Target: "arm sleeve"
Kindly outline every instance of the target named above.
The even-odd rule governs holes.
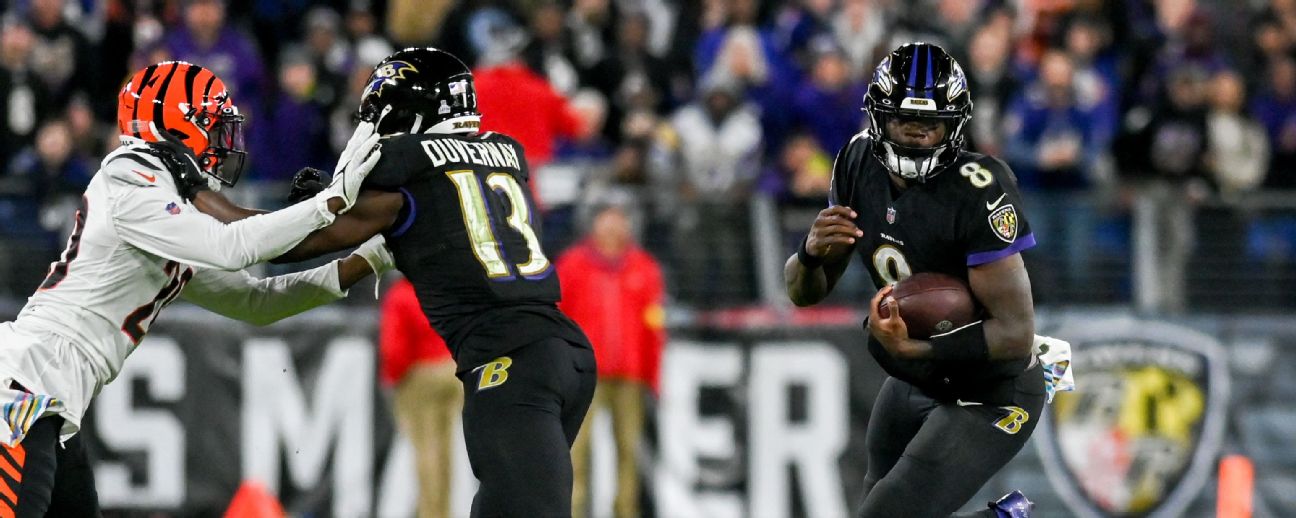
[[[992,181],[987,185],[978,188],[971,182],[977,175],[969,175],[968,189],[976,189],[977,195],[971,197],[971,204],[964,209],[962,234],[966,245],[966,264],[970,267],[990,263],[1035,246],[1036,242],[1022,209],[1022,202],[1015,177],[1009,167],[1000,160],[990,157],[984,157],[972,163],[989,171]]]
[[[859,153],[852,153],[852,148],[863,148],[865,143],[863,132],[854,136],[838,153],[834,161],[829,192],[828,206],[844,206],[851,207],[853,201],[852,196],[854,189],[855,183],[851,165],[853,157],[858,156]]]
[[[227,317],[257,325],[266,325],[288,317],[343,298],[347,293],[340,288],[337,260],[310,270],[262,279],[256,278],[244,271],[200,270],[182,292],[183,298],[204,308]]]
[[[117,172],[111,173],[109,181],[113,183],[113,225],[121,239],[143,250],[161,257],[201,268],[235,271],[282,255],[314,231],[331,223],[333,216],[319,198],[314,198],[275,212],[258,215],[228,224],[223,224],[186,203],[173,190],[163,185],[141,185]]]

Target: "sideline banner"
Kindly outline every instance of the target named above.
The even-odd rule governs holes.
[[[189,307],[171,307],[95,403],[84,427],[104,509],[178,516],[207,516],[221,513],[243,479],[258,479],[280,497],[288,512],[324,516],[413,516],[416,491],[410,445],[394,433],[387,396],[376,383],[375,312],[368,308],[327,307],[265,328],[252,328]],[[1256,463],[1257,515],[1296,515],[1296,502],[1285,488],[1296,482],[1296,414],[1289,403],[1296,398],[1296,325],[1215,326],[1220,320],[1198,319],[1193,330],[1174,324],[1091,318],[1046,318],[1042,330],[1074,343],[1077,392],[1063,395],[1045,414],[1033,442],[964,509],[973,509],[1012,489],[1022,489],[1050,515],[1109,516],[1205,516],[1214,508],[1213,473],[1219,451],[1248,454]],[[668,517],[847,517],[857,504],[866,462],[864,439],[873,400],[885,377],[865,349],[859,326],[831,328],[675,329],[664,356],[661,388],[641,453],[645,516]],[[615,484],[615,449],[605,417],[594,419],[592,516],[607,516]],[[466,515],[475,484],[459,445],[452,494],[453,515]]]

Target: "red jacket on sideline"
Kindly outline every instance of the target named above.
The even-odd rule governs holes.
[[[380,363],[380,379],[385,386],[396,385],[415,363],[451,361],[451,355],[444,341],[431,327],[421,309],[412,284],[407,279],[401,278],[383,295],[380,311],[379,357]]]
[[[573,137],[578,133],[581,123],[574,111],[570,109],[567,100],[554,90],[545,78],[535,73],[518,61],[501,65],[482,68],[473,71],[474,82],[483,131],[498,131],[513,137],[524,146],[525,156],[532,170],[548,163],[553,157],[555,139],[560,136]]]
[[[593,344],[600,376],[638,380],[657,390],[661,351],[665,340],[664,313],[661,303],[664,291],[662,275],[659,265],[647,252],[637,247],[630,247],[620,260],[612,261],[605,258],[587,241],[573,246],[558,259],[557,266],[562,292],[561,309],[581,326]]]

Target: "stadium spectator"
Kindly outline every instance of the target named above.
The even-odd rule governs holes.
[[[969,68],[967,72],[970,90],[973,96],[975,115],[971,120],[968,133],[972,149],[985,154],[999,156],[1003,154],[1002,126],[1004,114],[1012,97],[1016,94],[1019,84],[1013,74],[1009,63],[1011,44],[1008,31],[1001,27],[988,24],[975,31],[969,44]]]
[[[1016,173],[1022,189],[1036,191],[1043,202],[1031,207],[1031,227],[1038,235],[1051,237],[1040,242],[1040,253],[1063,266],[1046,271],[1042,286],[1059,286],[1061,279],[1048,279],[1047,275],[1066,273],[1068,279],[1085,279],[1091,265],[1085,250],[1090,244],[1094,223],[1094,214],[1091,207],[1075,201],[1075,197],[1092,186],[1094,164],[1101,151],[1096,140],[1098,125],[1093,114],[1094,99],[1081,98],[1082,92],[1077,89],[1072,61],[1064,51],[1047,50],[1040,59],[1040,72],[1037,80],[1027,86],[1005,113],[1005,157]]]
[[[1252,101],[1249,112],[1264,126],[1269,139],[1272,156],[1264,184],[1265,188],[1284,189],[1296,188],[1296,145],[1296,62],[1287,56],[1271,61],[1267,71],[1267,84]]]
[[[1154,270],[1158,288],[1149,294],[1153,306],[1172,313],[1185,311],[1188,302],[1186,270],[1195,242],[1195,206],[1207,196],[1206,175],[1207,130],[1206,125],[1206,76],[1202,69],[1189,64],[1174,70],[1167,82],[1164,101],[1152,112],[1150,122],[1139,132],[1134,149],[1140,152],[1140,165],[1125,172],[1137,182],[1142,199],[1154,206],[1156,236],[1160,236],[1157,266]]]
[[[31,58],[31,72],[41,80],[52,94],[54,104],[65,107],[74,97],[90,98],[90,89],[98,85],[97,69],[98,65],[89,42],[84,34],[72,26],[64,17],[64,0],[32,0],[30,4],[30,21],[35,37]]]
[[[244,112],[251,112],[265,94],[264,85],[264,67],[257,47],[252,39],[237,29],[227,24],[226,0],[188,0],[184,5],[184,26],[175,29],[165,37],[165,45],[172,58],[197,64],[211,70],[227,82],[232,95],[249,100],[239,103]]]
[[[442,31],[443,25],[457,2],[453,0],[391,0],[388,4],[386,23],[387,33],[396,45],[403,47],[412,46],[423,46],[435,42]]]
[[[703,81],[721,81],[734,84],[741,97],[754,103],[753,109],[758,113],[764,138],[772,143],[780,142],[792,123],[791,113],[786,108],[790,95],[789,88],[799,80],[790,68],[782,65],[782,56],[770,46],[767,36],[751,26],[735,25],[722,32],[712,32],[711,38],[718,39],[716,55],[711,62],[713,66],[701,70],[700,75]],[[700,61],[705,60],[706,45],[712,43],[705,38],[699,42]],[[739,0],[736,4],[743,4],[747,0]]]
[[[43,275],[48,264],[57,257],[58,243],[57,232],[48,229],[41,221],[42,207],[69,196],[78,197],[89,182],[92,172],[87,161],[75,153],[70,130],[66,121],[54,119],[42,124],[37,134],[34,145],[18,153],[0,176],[0,243],[4,243],[4,257],[0,257],[0,274],[6,278],[5,287],[13,291],[30,290]],[[65,228],[64,221],[51,221],[48,228],[59,229]]]
[[[1268,165],[1270,148],[1263,127],[1245,112],[1245,86],[1240,76],[1231,70],[1216,74],[1212,79],[1210,87],[1211,108],[1207,118],[1208,151],[1207,158],[1207,167],[1214,182],[1222,193],[1232,194],[1254,190],[1262,184]]]
[[[1074,63],[1064,51],[1050,50],[1041,57],[1039,78],[1023,90],[1005,113],[1005,147],[1008,161],[1025,189],[1069,190],[1087,187],[1090,161],[1099,154],[1094,135],[1096,124],[1091,110],[1094,100],[1081,98],[1082,92],[1076,90]],[[1037,211],[1034,215],[1038,221],[1040,215]],[[1040,235],[1050,235],[1042,231]]]
[[[253,135],[252,144],[253,168],[250,176],[259,180],[287,182],[299,167],[307,166],[323,170],[329,166],[333,155],[330,149],[325,107],[313,97],[318,80],[317,71],[310,55],[299,48],[288,48],[280,59],[278,95],[258,112],[257,120],[249,125],[249,132]]]
[[[573,42],[574,63],[580,70],[588,70],[610,53],[609,47],[615,44],[617,9],[611,0],[575,0],[571,5],[567,14],[566,27]]]
[[[831,38],[824,37],[816,40],[810,44],[811,50],[810,74],[796,89],[791,99],[794,129],[812,134],[820,149],[838,149],[863,128],[864,115],[859,109],[860,102],[867,90],[867,83],[851,79],[845,55]],[[766,138],[768,145],[777,146],[779,142]]]
[[[672,116],[669,131],[662,134],[659,143],[663,152],[674,157],[669,166],[675,175],[664,175],[674,183],[677,205],[674,211],[676,264],[672,265],[679,276],[680,295],[693,303],[712,304],[749,296],[751,266],[746,203],[758,172],[762,135],[754,107],[742,100],[740,84],[723,75],[714,75],[704,84],[698,100],[682,108]]]
[[[888,24],[885,13],[874,0],[843,0],[841,13],[833,17],[832,24],[834,34],[848,56],[852,77],[867,80],[867,75],[878,60],[877,56],[886,36]]]
[[[1118,65],[1114,56],[1107,52],[1109,36],[1107,26],[1098,19],[1082,17],[1072,20],[1065,32],[1065,48],[1072,61],[1075,70],[1073,80],[1078,98],[1084,100],[1094,126],[1090,129],[1093,141],[1093,148],[1101,152],[1108,149],[1115,136],[1119,121],[1119,99],[1118,95],[1119,77]]]
[[[462,405],[463,389],[455,374],[455,364],[444,341],[431,327],[423,313],[412,284],[402,277],[384,294],[381,303],[379,347],[380,367],[380,382],[393,390],[393,411],[400,427],[414,446],[419,493],[417,508],[419,518],[448,518],[450,514],[450,486],[453,464],[451,452],[459,409]]]
[[[798,132],[787,139],[775,162],[766,168],[760,182],[760,190],[782,201],[786,204],[821,208],[829,192],[833,162],[833,156],[829,155],[812,136]]]
[[[522,52],[523,58],[530,69],[544,76],[557,91],[565,95],[573,94],[581,85],[581,71],[576,67],[571,34],[565,30],[565,12],[562,4],[554,0],[539,3],[530,14],[531,38]],[[590,79],[597,80],[596,76],[591,74]]]
[[[340,96],[345,91],[346,79],[354,64],[354,56],[344,37],[341,16],[329,7],[317,6],[307,11],[304,22],[305,30],[304,49],[308,53],[314,69],[316,78],[311,95],[322,107],[331,108],[341,101]]]
[[[663,60],[653,55],[648,48],[650,21],[646,13],[633,11],[623,14],[618,33],[618,45],[615,50],[594,66],[588,74],[588,83],[601,92],[609,101],[607,128],[604,133],[616,143],[622,139],[622,125],[629,113],[644,110],[659,113],[675,101],[670,97],[672,92],[668,81],[671,74],[671,67]]]
[[[524,146],[526,159],[533,172],[552,161],[557,138],[578,136],[585,124],[567,102],[542,76],[531,70],[521,61],[514,50],[494,48],[490,58],[473,70],[479,111],[492,115],[482,118],[482,129],[486,131],[500,131],[513,137]],[[531,178],[531,186],[533,191],[542,178]],[[496,45],[511,46],[510,42]],[[538,202],[543,203],[543,198],[537,198]]]
[[[48,89],[34,74],[31,65],[32,50],[35,36],[25,22],[13,17],[4,17],[3,32],[0,36],[0,164],[7,164],[9,159],[20,150],[31,143],[39,123],[45,119],[54,109]]]
[[[587,238],[558,257],[557,266],[563,294],[560,308],[581,326],[591,341],[597,359],[598,383],[590,410],[572,449],[574,476],[572,516],[589,516],[589,446],[594,416],[602,409],[610,410],[617,447],[617,481],[613,515],[619,518],[639,518],[639,448],[644,426],[645,399],[656,391],[661,351],[665,340],[663,307],[664,287],[660,267],[650,255],[635,244],[630,219],[620,206],[612,204],[596,208]]]

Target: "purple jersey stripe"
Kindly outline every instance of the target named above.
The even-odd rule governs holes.
[[[1032,232],[1023,236],[1015,241],[1007,247],[1002,249],[984,252],[973,253],[968,255],[966,263],[969,267],[990,263],[1030,248],[1037,244]]]
[[[405,201],[409,208],[405,219],[389,237],[399,237],[405,233],[413,223],[417,213],[417,206],[413,197],[409,191],[402,187],[398,189],[405,196]]]

